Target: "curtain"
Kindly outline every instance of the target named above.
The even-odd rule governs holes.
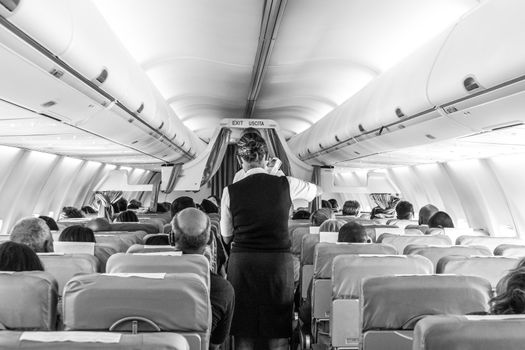
[[[232,132],[230,128],[222,128],[212,148],[208,158],[201,182],[201,187],[210,181],[210,180],[216,173],[220,167],[223,159],[228,147],[228,143]]]
[[[111,221],[113,213],[113,209],[112,204],[118,201],[122,196],[122,191],[100,191],[102,192],[97,191],[95,194],[95,201],[98,205],[98,217],[104,217]]]
[[[227,146],[226,151],[218,170],[215,174],[211,179],[212,190],[211,188],[212,195],[216,196],[217,198],[221,198],[223,189],[225,187],[232,183],[235,173],[241,168],[236,159],[237,149],[237,144],[231,144]]]
[[[183,163],[178,163],[174,165],[173,164],[170,176],[165,191],[162,191],[167,194],[168,194],[172,192],[174,188],[178,178],[182,170]]]
[[[320,179],[320,171],[321,167],[319,166],[314,165],[313,168],[312,177],[311,182],[314,184],[319,185]],[[311,205],[310,212],[314,213],[313,212],[318,209],[321,208],[321,201],[320,196],[318,196],[314,198],[314,199],[311,203]]]
[[[393,209],[399,200],[399,198],[389,193],[372,193],[371,195],[370,193],[370,198],[382,209],[388,210],[389,209]]]
[[[279,138],[275,129],[268,129],[267,131],[269,144],[268,146],[272,149],[274,154],[278,158],[282,161],[281,169],[285,175],[289,176],[293,176],[291,172],[290,164],[284,148]]]
[[[151,197],[150,208],[150,212],[157,212],[157,206],[159,194],[160,192],[161,174],[157,172],[152,177],[149,184],[153,184],[153,189]]]

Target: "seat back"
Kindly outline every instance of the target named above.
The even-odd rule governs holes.
[[[479,277],[471,276],[443,275],[400,275],[396,276],[384,276],[365,278],[362,282],[360,299],[363,316],[362,320],[363,332],[370,330],[411,330],[417,321],[424,316],[439,314],[457,314],[461,315],[488,311],[490,297],[492,290],[489,281]]]
[[[397,253],[396,249],[392,246],[386,244],[376,243],[326,243],[320,242],[315,247],[314,270],[314,279],[330,279],[332,276],[332,266],[333,260],[337,255],[356,254],[369,254],[392,255],[398,254]]]
[[[444,349],[451,350],[477,349],[482,350],[496,349],[515,350],[519,350],[523,349],[525,342],[525,334],[522,329],[525,329],[525,315],[501,315],[479,316],[441,315],[443,316],[432,316],[426,317],[417,324],[414,331],[414,342],[413,350],[440,350]]]
[[[200,350],[208,349],[211,320],[211,310],[209,289],[204,278],[194,273],[181,273],[167,274],[126,274],[122,275],[98,274],[76,276],[69,281],[64,288],[63,303],[64,326],[66,331],[130,331],[138,325],[138,332],[146,331],[175,332],[191,338],[197,335],[201,337]]]
[[[461,236],[457,238],[456,243],[457,245],[476,246],[483,246],[488,248],[492,253],[498,245],[505,244],[525,245],[525,241],[521,240],[517,238],[503,237],[498,237],[476,236]]]
[[[416,230],[420,232],[421,234],[425,234],[428,229],[428,225],[424,225],[414,224],[413,225],[409,225],[405,226],[405,234],[410,234],[407,232],[413,232]]]
[[[315,249],[315,245],[319,243],[320,239],[320,234],[309,234],[303,236],[301,247],[301,258],[300,260],[301,266],[308,265],[313,265],[314,255]]]
[[[160,233],[158,234],[147,234],[143,239],[144,245],[169,245],[169,234]]]
[[[397,235],[399,235],[403,233],[402,229],[396,226],[386,225],[366,225],[365,228],[367,234],[372,240],[374,242],[380,243],[377,239],[383,234],[387,233]]]
[[[301,252],[302,241],[304,236],[310,234],[309,231],[309,225],[307,226],[300,226],[295,228],[292,232],[291,241],[292,239],[292,245],[291,250],[292,254],[297,255],[295,256],[300,256]]]
[[[493,288],[495,288],[500,279],[506,275],[510,270],[516,268],[519,260],[515,258],[488,256],[473,256],[469,257],[461,256],[445,256],[439,260],[435,271],[439,274],[452,274],[472,276],[478,276],[487,279],[491,284]]]
[[[98,259],[95,256],[86,254],[71,254],[39,253],[38,255],[44,267],[45,271],[49,273],[54,277],[58,284],[58,294],[62,296],[63,289],[66,283],[74,276],[78,274],[90,274],[98,272],[100,263]]]
[[[26,272],[0,272],[0,325],[7,329],[16,330],[37,330],[48,331],[56,329],[57,317],[58,285],[56,281],[51,274],[41,271],[30,271]]]
[[[470,246],[429,246],[409,245],[404,249],[404,254],[409,255],[414,255],[416,254],[424,256],[430,260],[431,260],[435,267],[437,267],[438,261],[442,258],[446,256],[451,256],[455,255],[464,256],[492,256],[491,251],[484,247]]]
[[[111,231],[122,231],[131,232],[142,231],[148,234],[148,233],[152,234],[157,233],[159,233],[159,229],[156,224],[151,224],[136,222],[126,222],[124,223],[111,223]]]
[[[204,278],[208,287],[210,272],[209,261],[203,255],[193,254],[189,254],[177,256],[151,255],[143,255],[118,253],[110,257],[107,264],[107,272],[111,274],[122,273],[193,273]]]
[[[97,257],[100,263],[98,272],[102,272],[102,273],[106,272],[106,267],[107,261],[111,255],[116,254],[117,252],[113,245],[109,245],[102,243],[96,243],[95,246],[95,252],[94,250],[95,257]]]
[[[378,239],[378,243],[382,243],[389,244],[395,247],[401,253],[404,251],[405,247],[411,244],[424,245],[451,245],[452,243],[449,237],[442,235],[395,235],[386,233],[381,235]]]
[[[503,244],[499,244],[494,250],[494,255],[501,256],[520,258],[521,258],[525,257],[525,245]]]
[[[168,245],[145,245],[135,244],[129,248],[128,247],[127,254],[146,253],[169,252],[176,252],[177,250],[174,246]]]
[[[155,350],[188,350],[188,342],[182,335],[173,333],[156,333],[124,334],[112,332],[72,332],[68,331],[48,332],[36,332],[2,331],[0,334],[0,342],[3,350],[17,350],[25,348],[29,348],[39,350],[87,350],[100,349],[113,350],[132,349]]]
[[[143,231],[132,232],[116,231],[103,231],[95,233],[95,238],[97,243],[101,243],[108,244],[112,245],[118,252],[126,252],[128,248],[134,244],[143,244],[143,237],[147,234]]]

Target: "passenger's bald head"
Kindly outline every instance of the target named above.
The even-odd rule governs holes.
[[[203,253],[205,247],[208,242],[210,233],[210,221],[208,216],[203,212],[195,208],[186,208],[178,213],[172,220],[172,229],[175,237],[176,245],[185,253]]]

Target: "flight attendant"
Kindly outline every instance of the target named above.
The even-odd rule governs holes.
[[[228,279],[234,287],[236,300],[231,332],[234,337],[236,349],[254,349],[258,347],[266,349],[287,349],[292,330],[294,274],[292,256],[290,252],[291,244],[288,233],[288,215],[293,199],[305,199],[309,201],[321,193],[321,189],[316,185],[291,177],[270,175],[265,169],[268,152],[267,146],[263,138],[257,135],[243,135],[238,144],[238,151],[246,177],[224,189],[221,204],[221,234],[227,243],[233,240],[228,268]]]

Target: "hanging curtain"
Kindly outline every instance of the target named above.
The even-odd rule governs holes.
[[[225,186],[232,184],[235,173],[241,168],[236,159],[237,149],[237,144],[231,144],[227,146],[226,151],[218,170],[215,174],[211,179],[211,193],[218,198],[222,198],[222,192]]]
[[[312,177],[311,182],[314,184],[319,185],[320,180],[320,176],[321,168],[322,167],[314,165],[313,168]],[[320,196],[318,196],[314,198],[315,199],[311,202],[311,206],[310,210],[312,213],[316,210],[320,208],[321,208],[321,201]]]
[[[372,193],[371,195],[370,193],[370,198],[382,209],[393,209],[399,200],[399,198],[389,193]]]
[[[182,170],[183,163],[178,163],[174,165],[173,164],[170,176],[165,191],[162,191],[167,194],[168,194],[172,192],[174,188],[178,178]]]
[[[95,201],[98,205],[98,217],[104,217],[110,220],[114,214],[112,204],[118,201],[122,196],[122,191],[100,191],[102,192],[97,191],[95,194]]]
[[[231,133],[231,129],[227,128],[222,128],[212,148],[208,158],[201,182],[201,187],[210,181],[210,180],[218,170],[221,164],[227,149],[230,138]]]
[[[150,212],[157,212],[157,206],[159,194],[160,192],[161,174],[157,172],[153,176],[150,181],[150,184],[153,184],[153,190],[151,196],[150,208]]]
[[[268,129],[267,131],[269,144],[268,146],[272,148],[276,157],[280,159],[282,163],[280,170],[281,169],[285,175],[289,176],[293,176],[291,172],[290,164],[284,148],[279,138],[275,129]]]

